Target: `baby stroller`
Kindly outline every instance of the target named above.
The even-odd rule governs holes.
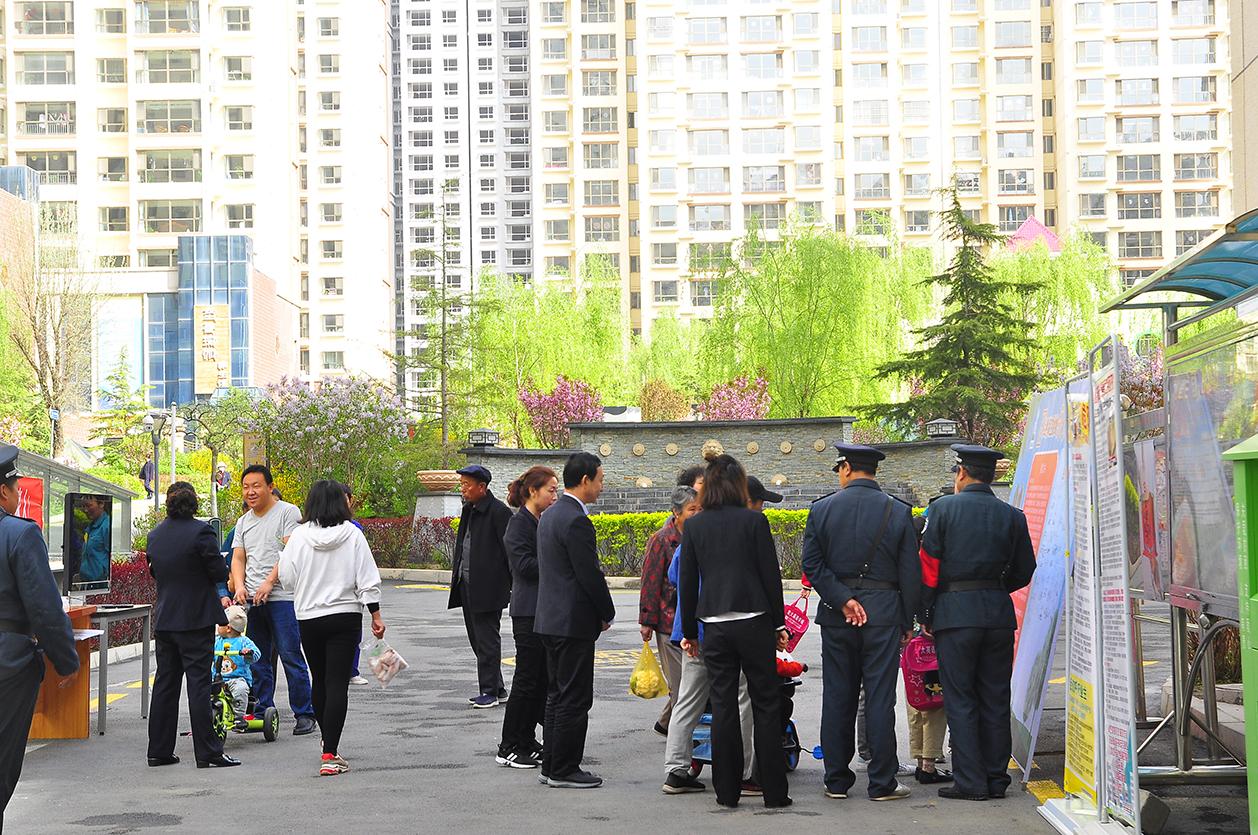
[[[790,678],[781,680],[781,689],[782,745],[787,771],[794,771],[798,766],[801,750],[801,745],[796,725],[793,721],[793,698],[795,691],[803,682],[797,678]],[[691,774],[698,774],[705,764],[710,765],[712,760],[711,745],[711,724],[712,718],[710,710],[703,714],[692,735],[693,748],[691,770]]]
[[[225,656],[239,656],[240,652],[232,650],[220,650],[215,652],[215,658],[211,685],[212,725],[214,733],[221,739],[225,739],[229,731],[240,733],[252,733],[261,732],[265,741],[273,743],[279,736],[279,714],[277,708],[273,706],[266,708],[260,716],[255,713],[256,703],[251,695],[249,700],[247,713],[237,721],[230,693],[226,688],[222,672],[223,660]]]

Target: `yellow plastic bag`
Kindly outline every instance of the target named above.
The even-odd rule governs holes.
[[[629,693],[647,700],[669,695],[668,685],[661,668],[648,642],[644,642],[640,657],[630,677]]]

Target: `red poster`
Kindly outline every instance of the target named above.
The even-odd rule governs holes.
[[[44,526],[43,517],[44,483],[42,479],[27,477],[20,477],[17,485],[19,497],[17,516],[33,520],[42,530]]]

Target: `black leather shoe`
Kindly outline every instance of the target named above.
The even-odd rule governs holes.
[[[226,754],[221,754],[206,761],[197,761],[197,768],[224,767],[230,767],[242,765],[240,761]]]
[[[767,808],[783,808],[791,806],[793,803],[792,797],[787,796],[777,800],[772,800],[766,799],[763,805]]]
[[[296,724],[293,731],[293,735],[307,735],[313,733],[316,729],[317,725],[313,717],[304,715],[297,717]]]
[[[919,784],[928,784],[947,783],[952,782],[954,778],[950,772],[942,769],[937,769],[933,771],[927,771],[918,766],[914,776]]]
[[[150,757],[146,760],[149,767],[157,767],[176,764],[180,763],[180,757],[173,755],[169,756],[157,757]]]
[[[988,795],[982,793],[981,795],[965,793],[955,786],[946,786],[938,790],[938,797],[946,799],[953,799],[973,801],[984,801],[988,800]]]
[[[1004,789],[993,790],[989,789],[988,797],[991,799],[1006,799],[1006,790]]]

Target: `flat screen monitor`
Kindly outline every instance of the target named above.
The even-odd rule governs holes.
[[[63,587],[66,594],[101,594],[109,592],[111,576],[113,498],[107,495],[79,493],[68,493],[65,498],[65,520],[63,528],[63,556],[64,574]]]

